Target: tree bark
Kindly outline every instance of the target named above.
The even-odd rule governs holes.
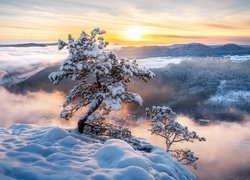
[[[84,118],[81,118],[78,122],[78,130],[81,134],[82,132],[83,134],[84,128],[87,124],[86,121],[87,121],[89,116],[95,112],[99,107],[101,104],[102,100],[100,99],[99,99],[95,106],[91,107],[88,111],[83,117]]]

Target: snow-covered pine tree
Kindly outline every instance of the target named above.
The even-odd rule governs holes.
[[[174,144],[182,142],[194,142],[194,140],[205,141],[206,139],[205,137],[201,137],[194,131],[189,131],[188,127],[182,125],[178,122],[175,120],[176,116],[176,113],[172,111],[173,110],[169,107],[163,106],[153,106],[151,110],[148,108],[146,108],[146,113],[148,117],[149,117],[151,122],[151,126],[150,130],[152,134],[155,134],[165,139],[166,145],[166,151],[170,153],[180,162],[185,165],[189,165],[195,167],[193,168],[197,168],[196,163],[198,159],[190,149],[175,149],[171,148]]]
[[[89,121],[100,121],[104,120],[106,115],[108,115],[111,110],[119,110],[122,102],[129,103],[135,103],[141,105],[143,100],[139,94],[129,91],[127,86],[134,76],[135,77],[147,81],[155,76],[149,69],[139,68],[135,61],[131,62],[126,59],[118,59],[116,55],[111,52],[103,51],[108,44],[101,35],[105,33],[105,31],[98,28],[92,30],[90,35],[84,32],[81,33],[80,37],[75,41],[70,34],[68,37],[68,43],[61,40],[58,41],[58,50],[68,47],[69,54],[65,61],[61,65],[59,71],[50,74],[49,78],[54,84],[58,84],[63,79],[68,77],[75,81],[76,85],[70,92],[63,104],[63,109],[60,114],[62,118],[68,119],[72,117],[76,111],[83,107],[88,107],[87,111],[83,114],[78,123],[78,129],[81,134]]]

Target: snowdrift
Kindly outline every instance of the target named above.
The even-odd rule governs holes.
[[[8,128],[0,128],[0,179],[53,179],[84,179],[103,180],[107,179],[130,180],[165,179],[179,179],[184,180],[195,179],[195,177],[188,169],[177,162],[167,153],[162,149],[158,147],[154,147],[151,153],[140,151],[136,151],[128,144],[122,140],[114,139],[110,139],[104,142],[91,137],[78,134],[75,130],[67,131],[57,127],[43,127],[31,125],[19,124],[15,124]]]

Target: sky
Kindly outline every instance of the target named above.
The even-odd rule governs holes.
[[[123,45],[157,45],[181,43],[199,42],[209,44],[222,44],[227,43],[250,44],[250,0],[228,0],[224,1],[212,0],[156,0],[152,1],[148,0],[52,0],[0,0],[0,43],[13,42],[19,41],[36,42],[44,41],[47,42],[54,42],[58,39],[66,39],[68,32],[76,37],[80,34],[82,30],[89,32],[92,28],[98,27],[107,31],[106,38],[110,42]]]

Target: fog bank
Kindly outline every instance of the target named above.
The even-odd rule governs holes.
[[[208,125],[209,126],[201,126],[196,124],[190,118],[181,115],[176,119],[183,124],[188,126],[190,130],[194,130],[200,135],[206,137],[207,141],[204,142],[186,143],[185,142],[177,145],[176,147],[187,147],[193,150],[199,158],[198,163],[198,170],[191,169],[198,177],[199,179],[203,179],[207,180],[216,179],[220,180],[225,179],[245,179],[250,178],[250,166],[249,168],[250,160],[250,130],[250,117],[245,117],[244,122],[240,123],[226,122],[220,122]],[[148,139],[152,144],[160,146],[165,148],[165,146],[163,138],[153,135],[152,136],[148,130],[149,128],[149,122],[141,122],[143,123],[138,123],[132,127],[132,131],[134,135],[144,137]]]

